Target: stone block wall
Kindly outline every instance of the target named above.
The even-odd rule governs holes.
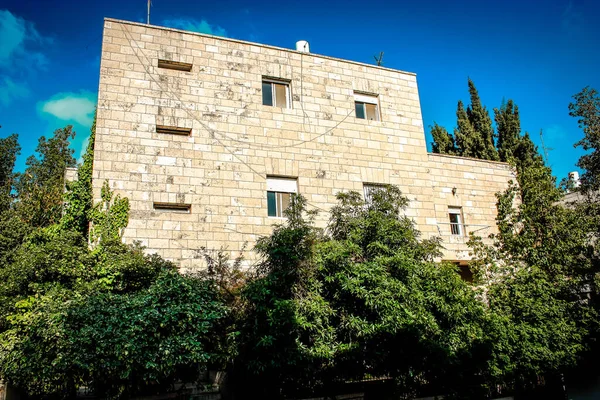
[[[141,241],[148,249],[176,262],[185,270],[203,267],[198,248],[227,249],[235,256],[248,243],[245,257],[251,262],[254,258],[251,247],[259,236],[269,234],[273,224],[282,220],[267,215],[266,176],[297,178],[298,192],[306,197],[310,207],[320,211],[317,223],[324,227],[328,218],[327,210],[334,204],[336,192],[351,190],[363,191],[363,183],[396,184],[411,199],[407,213],[427,237],[444,233],[442,222],[448,221],[447,206],[460,203],[464,211],[466,224],[494,226],[495,210],[495,192],[504,188],[512,173],[505,164],[427,154],[415,74],[259,44],[110,19],[105,19],[102,51],[93,178],[95,197],[99,201],[101,184],[107,179],[113,189],[131,200],[130,222],[124,236],[126,241]],[[289,84],[291,103],[289,108],[267,106],[262,104],[262,83],[265,78],[278,79]],[[380,121],[355,118],[354,92],[378,95]],[[463,240],[450,241],[444,258],[455,260],[467,257]],[[191,64],[191,72],[158,68],[158,59]],[[154,203],[173,203],[190,205],[189,213],[154,209]],[[156,127],[160,125],[191,129],[190,135],[158,133]],[[457,195],[446,192],[457,186]]]

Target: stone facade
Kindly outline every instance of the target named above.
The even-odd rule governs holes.
[[[140,241],[150,251],[177,262],[184,270],[203,266],[198,248],[219,249],[225,247],[236,255],[247,241],[246,259],[253,260],[252,246],[259,236],[268,234],[279,218],[267,216],[267,176],[297,178],[297,189],[320,214],[316,222],[324,227],[338,191],[363,190],[364,183],[398,185],[411,202],[405,213],[412,217],[425,238],[440,234],[446,247],[445,260],[468,260],[465,232],[478,230],[484,234],[495,232],[495,193],[504,189],[514,176],[507,164],[427,153],[415,74],[381,67],[253,43],[116,20],[106,18],[103,37],[93,178],[96,201],[104,180],[119,193],[131,199],[130,223],[123,236],[127,242]],[[289,95],[289,108],[263,105],[263,84],[264,80],[286,85]],[[355,96],[377,95],[379,120],[359,119],[355,113]],[[448,206],[462,207],[465,228],[461,235],[451,235]],[[190,134],[157,133],[157,126],[186,128]],[[163,210],[156,205],[188,205],[190,210]],[[159,60],[175,62],[176,70],[158,67]]]

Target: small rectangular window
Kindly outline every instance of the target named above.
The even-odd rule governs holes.
[[[159,59],[158,62],[158,66],[159,68],[175,70],[181,71],[190,72],[192,68],[192,64],[188,63]]]
[[[166,126],[161,125],[157,125],[156,128],[156,132],[159,133],[168,134],[183,135],[187,136],[191,135],[191,128],[185,128]]]
[[[385,185],[381,184],[364,183],[363,186],[364,195],[365,203],[370,204],[372,203],[372,194],[376,191],[381,190],[385,188]]]
[[[355,104],[355,108],[356,118],[379,121],[379,117],[378,96],[374,95],[358,93],[354,92]]]
[[[464,225],[462,215],[462,207],[449,207],[448,211],[451,231],[452,235],[464,235]]]
[[[268,217],[284,217],[284,211],[289,207],[291,199],[297,192],[297,180],[292,178],[267,177],[267,199]]]
[[[166,203],[154,202],[153,205],[154,210],[164,212],[188,213],[192,212],[191,211],[191,204],[173,203]]]
[[[262,84],[262,93],[263,105],[274,106],[284,108],[290,108],[291,103],[290,98],[290,92],[289,83],[280,81],[268,80],[263,79]]]

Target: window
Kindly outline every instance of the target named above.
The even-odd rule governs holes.
[[[462,280],[469,283],[473,283],[474,279],[474,274],[473,272],[470,268],[468,262],[463,260],[464,261],[447,261],[452,263],[457,267],[457,271]]]
[[[262,91],[263,105],[274,106],[284,108],[290,108],[291,101],[290,100],[290,91],[289,82],[277,81],[271,80],[267,80],[263,79],[262,84]]]
[[[364,183],[363,186],[365,203],[370,204],[372,203],[372,195],[374,191],[380,190],[385,188],[385,185],[379,184],[370,184]]]
[[[268,217],[284,217],[283,211],[289,206],[292,196],[297,193],[297,179],[286,178],[267,177],[267,195]]]
[[[356,118],[379,121],[379,117],[378,96],[374,95],[364,94],[354,92]]]
[[[164,212],[188,213],[192,212],[191,211],[191,204],[171,203],[164,203],[154,202],[153,205],[154,210]]]
[[[157,125],[156,128],[156,132],[165,134],[184,135],[189,136],[191,133],[191,128],[185,128],[166,126],[161,125]]]
[[[461,207],[449,207],[448,211],[449,215],[450,224],[451,230],[452,235],[464,235],[464,225],[462,217],[462,211]]]
[[[175,70],[182,71],[190,72],[192,68],[192,64],[161,59],[159,59],[158,62],[158,66],[159,68]]]

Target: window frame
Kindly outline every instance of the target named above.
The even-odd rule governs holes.
[[[363,119],[369,121],[381,121],[381,118],[379,102],[379,95],[375,94],[359,92],[354,91],[355,117],[358,119]],[[375,114],[375,119],[369,119],[366,104],[374,105],[375,107],[374,116]],[[364,118],[360,117],[357,112],[358,105],[361,105],[363,109],[362,111]]]
[[[284,218],[283,200],[284,194],[289,194],[288,207],[292,197],[298,193],[298,187],[297,178],[271,176],[267,176],[267,216],[270,218]],[[275,211],[274,215],[270,215],[270,197],[274,198],[275,202],[274,207]]]
[[[452,236],[465,236],[465,226],[462,207],[456,206],[448,206],[448,215],[450,227],[450,231]],[[458,222],[452,222],[452,216],[456,216]]]
[[[278,79],[267,77],[263,77],[261,83],[261,91],[264,91],[263,86],[268,83],[271,87],[271,104],[265,104],[264,93],[262,93],[262,104],[265,106],[292,109],[291,92],[291,81],[286,80],[282,79]],[[286,102],[286,106],[282,107],[277,105],[277,96],[276,91],[274,85],[280,85],[284,86],[286,93],[285,98]]]

